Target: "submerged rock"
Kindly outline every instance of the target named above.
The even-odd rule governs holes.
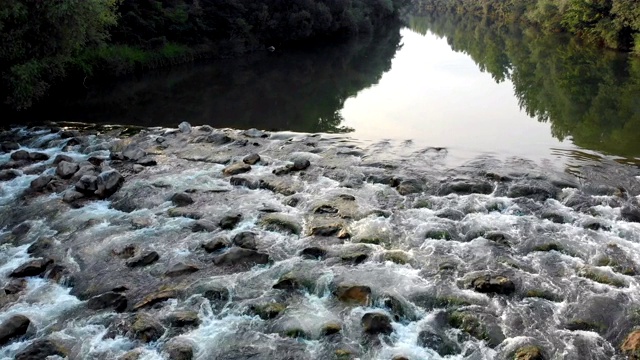
[[[9,170],[0,170],[0,181],[9,181],[14,179],[20,176],[20,172],[17,171],[12,169],[7,169]]]
[[[30,319],[25,316],[21,315],[14,315],[0,324],[0,346],[3,346],[9,342],[26,334],[29,327],[31,323]]]
[[[363,306],[367,306],[369,304],[371,297],[371,290],[369,287],[365,286],[339,285],[337,289],[334,291],[334,295],[341,301],[346,303],[355,304]]]
[[[531,346],[526,346],[518,349],[514,355],[514,360],[545,360],[544,354],[540,348],[536,346],[530,345]]]
[[[361,324],[365,333],[371,335],[381,335],[379,334],[389,335],[393,332],[393,328],[391,325],[391,321],[388,316],[382,313],[374,312],[364,314],[361,320]]]
[[[457,344],[446,337],[431,330],[427,329],[428,330],[422,330],[418,335],[417,345],[424,347],[432,349],[437,352],[440,356],[444,357],[454,355],[460,353],[461,350]]]
[[[41,360],[51,356],[67,357],[69,350],[54,340],[52,339],[38,339],[29,345],[24,349],[16,354],[15,360]]]

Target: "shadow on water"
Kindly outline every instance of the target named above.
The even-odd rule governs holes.
[[[287,50],[249,55],[238,59],[223,60],[180,67],[120,80],[110,85],[92,86],[81,100],[54,99],[37,111],[21,116],[25,120],[81,121],[94,123],[127,124],[146,126],[175,126],[183,120],[196,125],[210,125],[215,127],[250,128],[254,127],[267,130],[288,130],[304,132],[348,132],[352,129],[341,126],[343,120],[339,112],[346,99],[377,83],[384,72],[388,71],[400,43],[400,25],[398,24],[372,34],[360,36],[353,40],[292,51]]]
[[[552,135],[561,141],[569,137],[574,144],[582,148],[624,157],[640,157],[640,143],[637,138],[640,133],[640,60],[621,53],[603,50],[580,42],[573,38],[559,34],[543,34],[534,29],[496,23],[489,20],[454,14],[411,17],[410,26],[413,31],[423,34],[430,32],[446,38],[452,50],[470,55],[482,71],[490,73],[496,82],[511,81],[521,108],[538,121],[550,123]]]

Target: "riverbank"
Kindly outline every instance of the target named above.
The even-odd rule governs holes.
[[[613,359],[635,349],[639,287],[637,277],[640,254],[639,168],[602,160],[570,170],[520,159],[499,160],[484,156],[457,167],[446,166],[447,148],[424,148],[407,155],[387,142],[367,143],[339,135],[313,135],[298,133],[224,130],[183,124],[178,129],[110,127],[72,124],[10,129],[1,133],[0,234],[0,277],[5,287],[0,318],[3,345],[0,356],[31,360],[54,353],[72,358],[223,359],[264,358],[275,359],[403,359],[439,358],[450,355],[483,359],[514,359],[518,353],[549,359],[560,353],[567,359]]]

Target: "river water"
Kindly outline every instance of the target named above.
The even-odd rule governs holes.
[[[639,112],[637,70],[631,58],[591,48],[557,35],[549,36],[483,22],[415,17],[407,26],[321,49],[277,52],[148,74],[107,87],[93,87],[82,101],[62,101],[47,112],[29,114],[32,120],[73,121],[36,127],[18,125],[0,132],[0,283],[5,291],[0,298],[0,359],[42,359],[48,355],[72,359],[412,359],[623,359],[638,348],[640,317],[640,169],[637,165]],[[28,329],[7,331],[17,315],[29,318]],[[86,191],[93,175],[103,179],[97,192]]]

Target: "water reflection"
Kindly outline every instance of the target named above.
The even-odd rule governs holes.
[[[559,35],[547,35],[513,26],[507,26],[471,17],[449,14],[445,16],[415,17],[411,19],[411,29],[422,34],[433,33],[445,37],[452,49],[469,55],[483,71],[489,72],[496,82],[511,81],[521,109],[541,122],[548,122],[553,136],[561,141],[568,138],[576,145],[582,148],[625,157],[636,157],[640,155],[640,143],[638,139],[640,132],[640,61],[622,54],[597,48],[579,43],[574,39]]]
[[[344,126],[340,112],[346,99],[378,82],[384,72],[389,70],[391,61],[399,47],[401,25],[397,24],[374,34],[362,35],[350,41],[294,51],[283,50],[268,54],[255,54],[247,57],[171,69],[118,82],[110,86],[93,87],[81,100],[68,101],[67,91],[60,91],[63,97],[41,107],[41,111],[24,115],[28,119],[40,119],[102,123],[132,124],[146,126],[175,126],[183,120],[195,125],[206,124],[216,127],[249,128],[255,127],[268,130],[289,130],[303,132],[347,132],[353,130]]]

